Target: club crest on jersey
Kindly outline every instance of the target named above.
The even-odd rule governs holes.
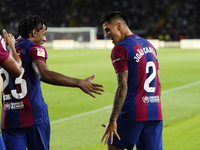
[[[45,57],[45,50],[44,49],[40,47],[36,47],[37,51],[37,56]]]

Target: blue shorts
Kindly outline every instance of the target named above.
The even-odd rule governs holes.
[[[117,123],[117,131],[121,139],[122,140],[118,140],[118,139],[114,134],[113,139],[113,145],[118,148],[121,149],[123,149],[132,150],[136,144],[136,146],[137,150],[163,150],[162,143],[162,136],[163,122],[161,121],[126,121],[118,120]],[[109,146],[110,142],[110,136],[107,143]]]
[[[0,150],[6,150],[5,147],[2,136],[0,134]]]
[[[4,141],[6,149],[7,150],[26,150],[26,146],[28,149],[29,150],[48,150],[50,149],[49,145],[50,141],[50,125],[49,120],[45,120],[47,121],[41,124],[28,127],[13,129],[2,129],[2,134]]]

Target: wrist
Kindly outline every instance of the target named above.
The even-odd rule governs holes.
[[[14,45],[10,44],[9,44],[6,46],[12,50],[12,51],[16,49],[15,48]]]
[[[117,120],[117,118],[114,118],[110,117],[109,122],[116,122]]]
[[[75,83],[78,88],[82,89],[82,80],[80,79],[75,79]]]

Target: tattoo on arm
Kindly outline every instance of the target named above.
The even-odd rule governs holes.
[[[127,93],[127,89],[128,89],[127,85],[128,77],[128,70],[124,71],[121,71],[117,73],[117,88],[116,88],[114,100],[113,107],[110,117],[110,121],[114,122],[115,121],[116,121],[123,106]]]

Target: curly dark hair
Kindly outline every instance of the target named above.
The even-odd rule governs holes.
[[[43,30],[43,25],[45,25],[46,26],[46,30],[47,30],[47,25],[46,21],[37,15],[31,15],[27,16],[28,17],[22,19],[19,24],[17,28],[17,35],[27,39],[28,37],[29,39],[29,34],[35,29],[39,32],[42,28]]]

